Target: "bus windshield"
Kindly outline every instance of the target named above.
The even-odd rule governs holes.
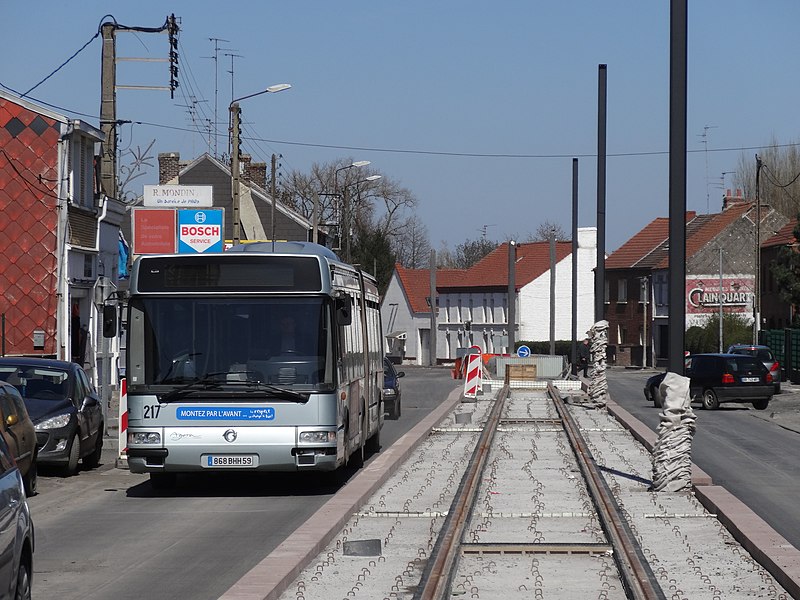
[[[139,296],[131,299],[128,331],[129,347],[141,349],[136,355],[128,355],[130,385],[159,386],[180,386],[198,380],[213,380],[219,383],[214,389],[235,388],[244,381],[264,383],[300,391],[333,389],[335,363],[332,359],[331,302],[325,297],[174,297]]]

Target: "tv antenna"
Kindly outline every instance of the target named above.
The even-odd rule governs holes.
[[[493,224],[484,224],[477,230],[482,233],[481,234],[482,239],[486,240],[487,236],[487,233],[488,227],[492,227],[497,225]]]
[[[705,169],[706,185],[707,207],[707,214],[710,214],[710,195],[709,184],[708,161],[708,153],[709,131],[711,129],[717,128],[717,126],[711,125],[706,125],[703,129],[703,133],[697,135],[702,138],[701,143],[704,144],[705,150]]]
[[[219,122],[218,115],[218,56],[220,50],[232,50],[228,48],[221,48],[218,43],[221,42],[230,43],[230,41],[225,39],[217,38],[208,38],[209,41],[214,42],[214,56],[210,57],[203,57],[212,59],[214,61],[215,81],[214,108],[214,121],[213,125],[214,137],[214,156],[218,158],[217,143],[217,126]]]

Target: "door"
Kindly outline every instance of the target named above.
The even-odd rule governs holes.
[[[97,436],[101,435],[102,411],[97,393],[83,370],[78,369],[76,379],[76,391],[74,400],[78,413],[82,451],[81,456],[91,451],[95,446]]]
[[[419,341],[418,364],[422,366],[427,366],[431,364],[430,357],[430,329],[419,329]]]

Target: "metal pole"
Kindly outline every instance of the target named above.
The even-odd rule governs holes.
[[[578,159],[573,157],[572,166],[572,279],[571,284],[572,322],[571,337],[572,341],[571,346],[571,363],[576,369],[577,361],[577,286],[578,264],[578,241],[577,237],[578,221]]]
[[[240,173],[239,160],[240,108],[238,103],[232,103],[229,108],[231,119],[232,138],[231,155],[231,186],[233,217],[233,233],[232,238],[234,246],[240,243],[240,194],[239,185]]]
[[[642,342],[643,348],[642,366],[646,368],[648,366],[647,361],[648,339],[647,335],[648,331],[647,325],[648,319],[648,290],[647,277],[642,277],[641,282],[641,288],[640,293],[643,298],[643,338]]]
[[[604,319],[605,305],[605,238],[606,196],[606,121],[607,103],[606,99],[607,83],[607,65],[600,63],[598,71],[598,128],[597,151],[597,264],[595,274],[595,322],[599,321]]]
[[[550,238],[549,242],[550,250],[550,334],[550,355],[555,356],[555,295],[556,283],[555,279],[556,275],[556,250],[555,231],[553,228],[550,233]]]
[[[517,247],[515,241],[509,241],[508,258],[508,288],[507,292],[508,314],[508,350],[509,354],[513,354],[515,350],[516,308],[515,272],[516,256]]]
[[[719,352],[723,353],[723,250],[721,246],[719,249],[719,292],[718,296],[719,324]]]
[[[756,154],[756,181],[755,185],[756,191],[756,212],[755,235],[755,254],[753,307],[754,311],[753,344],[758,344],[758,336],[760,328],[760,310],[761,282],[760,237],[761,210],[760,193],[760,172],[762,165],[760,157]]]
[[[272,250],[274,253],[275,247],[276,226],[275,223],[275,206],[277,201],[276,196],[277,196],[276,187],[276,162],[277,158],[275,154],[272,154],[271,161],[271,184],[270,188],[271,200],[271,228]]]
[[[430,306],[431,310],[430,327],[431,327],[429,345],[429,362],[430,366],[435,366],[437,361],[437,310],[436,287],[436,251],[431,249],[430,260]]]
[[[670,70],[669,187],[669,301],[668,342],[669,348],[668,371],[684,375],[685,331],[685,278],[686,238],[685,225],[686,203],[686,182],[687,64],[687,0],[671,0]]]
[[[315,193],[313,203],[312,226],[312,240],[314,244],[318,243],[319,210],[320,203],[319,200],[319,195]]]

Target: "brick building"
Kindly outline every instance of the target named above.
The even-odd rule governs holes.
[[[609,353],[612,361],[620,365],[660,365],[666,361],[668,354],[668,242],[668,218],[656,218],[606,259],[605,317],[609,324]],[[686,212],[686,327],[703,324],[720,310],[720,301],[724,313],[740,313],[753,321],[756,207],[753,202],[746,201],[738,190],[736,196],[726,195],[721,213],[699,215],[693,211]],[[760,211],[760,231],[762,240],[769,238],[786,223],[787,219],[762,203]],[[645,348],[648,356],[644,361]]]

